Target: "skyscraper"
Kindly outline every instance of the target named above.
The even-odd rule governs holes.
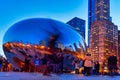
[[[118,59],[119,63],[118,61],[119,65],[120,68],[120,30],[118,30],[118,53],[119,59],[118,57],[119,61]]]
[[[89,41],[90,37],[90,28],[92,23],[96,20],[110,20],[111,19],[110,16],[110,0],[88,0],[88,45],[89,43],[90,39]]]
[[[110,57],[111,52],[115,52],[116,56],[118,56],[118,27],[111,22],[107,20],[100,21],[96,20],[91,26],[90,42],[90,48],[92,56],[92,58],[94,61],[105,62],[103,63],[107,64],[107,59],[109,55]]]
[[[91,49],[90,53],[92,54],[92,59],[95,61],[99,61],[102,66],[103,62],[104,62],[106,66],[107,64],[107,58],[110,56],[111,52],[114,52],[118,58],[118,27],[111,22],[112,20],[110,16],[110,0],[89,0],[89,5],[90,5],[92,6],[90,7],[95,8],[90,10],[92,14],[90,14],[88,15],[92,17],[87,21],[92,22],[87,24],[91,24],[87,26],[89,26],[90,36],[89,34],[90,44],[90,51]],[[93,1],[94,3],[94,7],[93,6],[91,2],[90,1]]]
[[[80,35],[81,33],[81,35],[85,40],[85,20],[75,17],[74,18],[67,22],[67,24],[71,25]]]

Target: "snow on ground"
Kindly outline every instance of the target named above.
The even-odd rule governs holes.
[[[31,73],[17,72],[0,72],[0,80],[120,80],[120,76],[103,76],[99,75],[85,76],[81,75],[69,74],[51,74],[51,76],[43,76],[42,74],[38,73]]]

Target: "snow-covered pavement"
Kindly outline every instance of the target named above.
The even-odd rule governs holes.
[[[73,74],[58,74],[60,75],[56,74],[51,74],[51,76],[43,76],[42,74],[38,73],[31,73],[17,72],[0,72],[0,80],[120,80],[120,76],[98,76],[94,75],[90,76],[77,75]]]

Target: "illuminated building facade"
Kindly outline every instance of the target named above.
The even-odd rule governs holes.
[[[118,55],[118,27],[116,26],[111,22],[107,20],[102,20],[104,21],[97,21],[93,22],[92,26],[91,24],[91,28],[90,43],[90,50],[92,51],[90,51],[92,55],[92,57],[94,61],[105,62],[106,65],[107,63],[107,58],[110,54],[113,50],[114,51],[117,57]]]
[[[90,38],[90,28],[92,23],[96,20],[111,20],[110,13],[110,0],[88,0],[88,45],[90,42],[89,43],[90,39],[89,41]]]
[[[120,30],[118,30],[118,50],[119,62],[119,68],[120,66]]]
[[[68,24],[74,28],[85,40],[85,20],[75,17],[74,18],[67,22],[67,24]]]

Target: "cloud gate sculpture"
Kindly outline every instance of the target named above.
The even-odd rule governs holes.
[[[12,63],[13,66],[18,68],[22,67],[20,66],[25,64],[24,63],[25,57],[29,55],[31,57],[31,61],[30,62],[31,66],[34,66],[34,56],[36,56],[36,55],[41,58],[44,54],[51,55],[59,49],[61,49],[65,54],[65,50],[66,52],[68,48],[69,49],[67,53],[70,52],[70,53],[78,51],[78,50],[79,49],[85,52],[86,48],[85,43],[83,39],[79,33],[78,33],[70,26],[66,24],[52,19],[42,18],[31,18],[33,19],[29,19],[23,20],[21,21],[16,23],[10,27],[7,31],[4,36],[3,43],[3,49],[6,57],[10,63]],[[77,46],[78,49],[75,49],[77,48],[74,46]]]

